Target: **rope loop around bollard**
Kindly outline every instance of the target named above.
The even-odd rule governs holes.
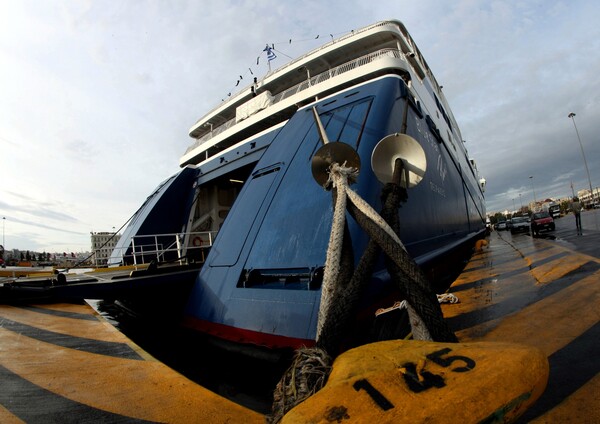
[[[414,339],[453,342],[458,341],[445,322],[436,296],[430,288],[421,270],[409,255],[397,234],[399,225],[397,215],[400,199],[406,199],[406,193],[394,182],[386,184],[382,191],[384,207],[381,216],[348,185],[348,178],[357,176],[355,169],[334,163],[329,168],[329,178],[325,187],[333,186],[334,208],[332,225],[326,258],[317,328],[316,347],[298,350],[293,361],[275,389],[272,414],[267,418],[268,422],[278,423],[286,412],[305,399],[311,393],[318,391],[325,383],[332,363],[339,348],[339,343],[347,328],[362,291],[368,282],[378,253],[382,250],[387,259],[386,264],[390,275],[406,298],[405,304],[408,311]],[[346,224],[345,217],[346,209],[371,239],[350,280],[346,282],[340,281],[340,261],[343,255]],[[318,364],[318,387],[309,387],[306,382],[311,378],[307,367],[298,364]],[[302,390],[298,389],[295,384],[302,386]],[[295,383],[300,379],[304,383]]]

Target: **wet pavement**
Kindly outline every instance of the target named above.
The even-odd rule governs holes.
[[[538,347],[548,358],[551,373],[543,396],[521,418],[519,423],[600,423],[600,276],[600,211],[587,211],[582,214],[583,235],[577,236],[573,215],[556,220],[556,230],[533,237],[528,234],[511,235],[508,231],[492,233],[487,240],[489,244],[473,255],[466,268],[449,290],[460,299],[460,303],[441,305],[444,315],[461,342],[482,341],[515,343]],[[69,412],[76,422],[211,422],[264,422],[264,414],[226,400],[169,368],[148,355],[126,336],[102,319],[87,305],[55,304],[57,305],[19,306],[0,305],[0,379],[3,385],[0,394],[0,422],[61,422]],[[206,349],[194,350],[188,345],[188,356],[201,355]],[[258,378],[249,378],[249,383],[256,384]],[[147,337],[158,339],[155,331]],[[160,339],[168,344],[171,339]]]
[[[488,239],[489,245],[475,255],[449,290],[460,298],[460,303],[453,305],[443,305],[444,314],[461,341],[490,341],[519,343],[538,347],[548,356],[550,367],[549,383],[544,394],[519,422],[561,422],[600,423],[600,319],[600,230],[594,227],[597,210],[583,214],[583,236],[577,236],[573,216],[564,217],[556,221],[557,229],[534,238],[527,234],[512,235],[508,232],[494,232]]]
[[[556,231],[541,232],[540,237],[551,239],[555,238],[557,242],[565,246],[578,252],[600,258],[600,209],[595,209],[582,212],[581,216],[583,232],[583,235],[577,235],[575,220],[574,214],[570,214],[562,217],[555,220]]]

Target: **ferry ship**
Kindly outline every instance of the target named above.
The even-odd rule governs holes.
[[[400,183],[407,193],[397,211],[400,224],[399,237],[407,251],[431,282],[432,289],[441,292],[447,289],[471,253],[475,241],[485,234],[484,179],[480,177],[474,161],[469,157],[458,126],[442,90],[409,33],[399,20],[378,22],[331,41],[252,82],[199,119],[188,131],[193,142],[180,158],[181,170],[160,184],[130,221],[109,261],[110,266],[137,264],[150,261],[197,264],[181,316],[184,326],[238,343],[280,348],[314,344],[333,212],[332,192],[325,189],[327,156],[320,153],[325,141],[351,153],[347,165],[355,166],[359,176],[350,188],[377,211],[383,207],[379,196],[398,162],[404,167]],[[356,317],[356,331],[368,334],[375,321],[375,310],[400,300],[382,259],[376,263]],[[354,258],[360,258],[370,239],[352,217],[347,217],[347,232]]]

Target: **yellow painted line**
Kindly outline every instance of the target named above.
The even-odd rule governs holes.
[[[69,312],[83,314],[95,314],[94,310],[90,310],[89,304],[83,303],[54,303],[50,304],[44,304],[34,305],[37,307],[43,309],[53,310],[61,312]]]
[[[461,274],[454,282],[451,286],[456,287],[462,285],[474,283],[488,277],[498,276],[499,274],[494,268],[490,267],[488,268],[480,269]]]
[[[478,271],[474,281],[466,283],[462,281],[458,280],[452,285],[448,291],[454,294],[459,298],[460,302],[456,304],[441,304],[443,313],[446,318],[450,318],[478,310],[482,308],[511,298],[517,290],[528,287],[534,287],[536,282],[529,272],[523,259],[519,257],[512,261],[522,266],[512,265],[506,268],[499,268],[487,269]],[[522,268],[527,270],[517,275],[519,276],[504,277],[505,273]],[[479,285],[477,281],[483,281]]]
[[[576,270],[589,261],[589,258],[583,255],[571,254],[570,255],[559,258],[550,262],[534,268],[531,271],[539,284],[547,284],[557,280],[569,273]]]
[[[157,361],[144,361],[124,359],[89,353],[73,349],[65,348],[27,337],[0,327],[0,365],[40,387],[71,400],[103,410],[134,418],[162,422],[264,422],[264,416],[233,403],[199,386]]]
[[[538,418],[530,422],[539,424],[546,423],[600,423],[600,404],[599,400],[600,388],[600,374],[593,378],[578,390],[558,405]]]
[[[27,276],[34,277],[47,276],[54,275],[50,272],[44,271],[21,270],[20,270],[0,270],[0,277],[6,277],[10,278],[21,277],[29,277]]]
[[[1,404],[0,407],[0,423],[7,424],[23,424],[24,422],[4,408]]]
[[[593,256],[588,255],[584,253],[581,253],[566,246],[562,244],[552,241],[541,239],[535,239],[535,243],[539,245],[543,245],[547,247],[551,247],[553,249],[573,254],[581,257],[588,258],[586,260],[600,263],[600,259]]]
[[[536,346],[549,355],[565,346],[578,336],[600,321],[600,271],[581,280],[506,317],[484,323],[456,333],[460,341],[498,341],[520,343]]]
[[[139,265],[130,265],[115,267],[100,268],[96,268],[92,270],[85,273],[86,274],[90,274],[110,272],[138,270],[148,269],[149,264],[141,264]]]
[[[18,307],[3,305],[0,309],[0,321],[3,317],[23,324],[47,330],[72,336],[100,340],[115,341],[127,344],[128,340],[124,335],[108,325],[102,324],[95,316],[90,314],[89,316],[95,318],[91,320],[54,316]],[[88,314],[92,308],[88,307]]]

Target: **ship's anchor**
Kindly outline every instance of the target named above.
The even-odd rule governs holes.
[[[394,134],[381,140],[374,150],[371,161],[376,177],[385,184],[382,194],[383,209],[381,216],[348,186],[357,180],[360,169],[360,157],[353,148],[341,141],[330,143],[315,106],[313,114],[323,144],[312,159],[312,174],[319,185],[332,190],[335,206],[322,286],[321,300],[317,328],[317,339],[315,348],[298,350],[291,365],[278,384],[274,394],[273,414],[269,417],[271,422],[278,422],[286,412],[324,386],[333,359],[337,354],[364,287],[369,280],[380,250],[385,253],[388,271],[406,299],[416,313],[411,319],[414,339],[455,342],[457,338],[445,322],[436,296],[419,267],[409,255],[397,235],[399,227],[397,212],[402,199],[406,200],[406,189],[417,185],[422,179],[426,169],[425,154],[417,141],[404,134]],[[346,209],[371,238],[352,276],[343,273],[348,267],[340,266],[340,260],[345,258],[347,262],[352,262],[345,222]]]

